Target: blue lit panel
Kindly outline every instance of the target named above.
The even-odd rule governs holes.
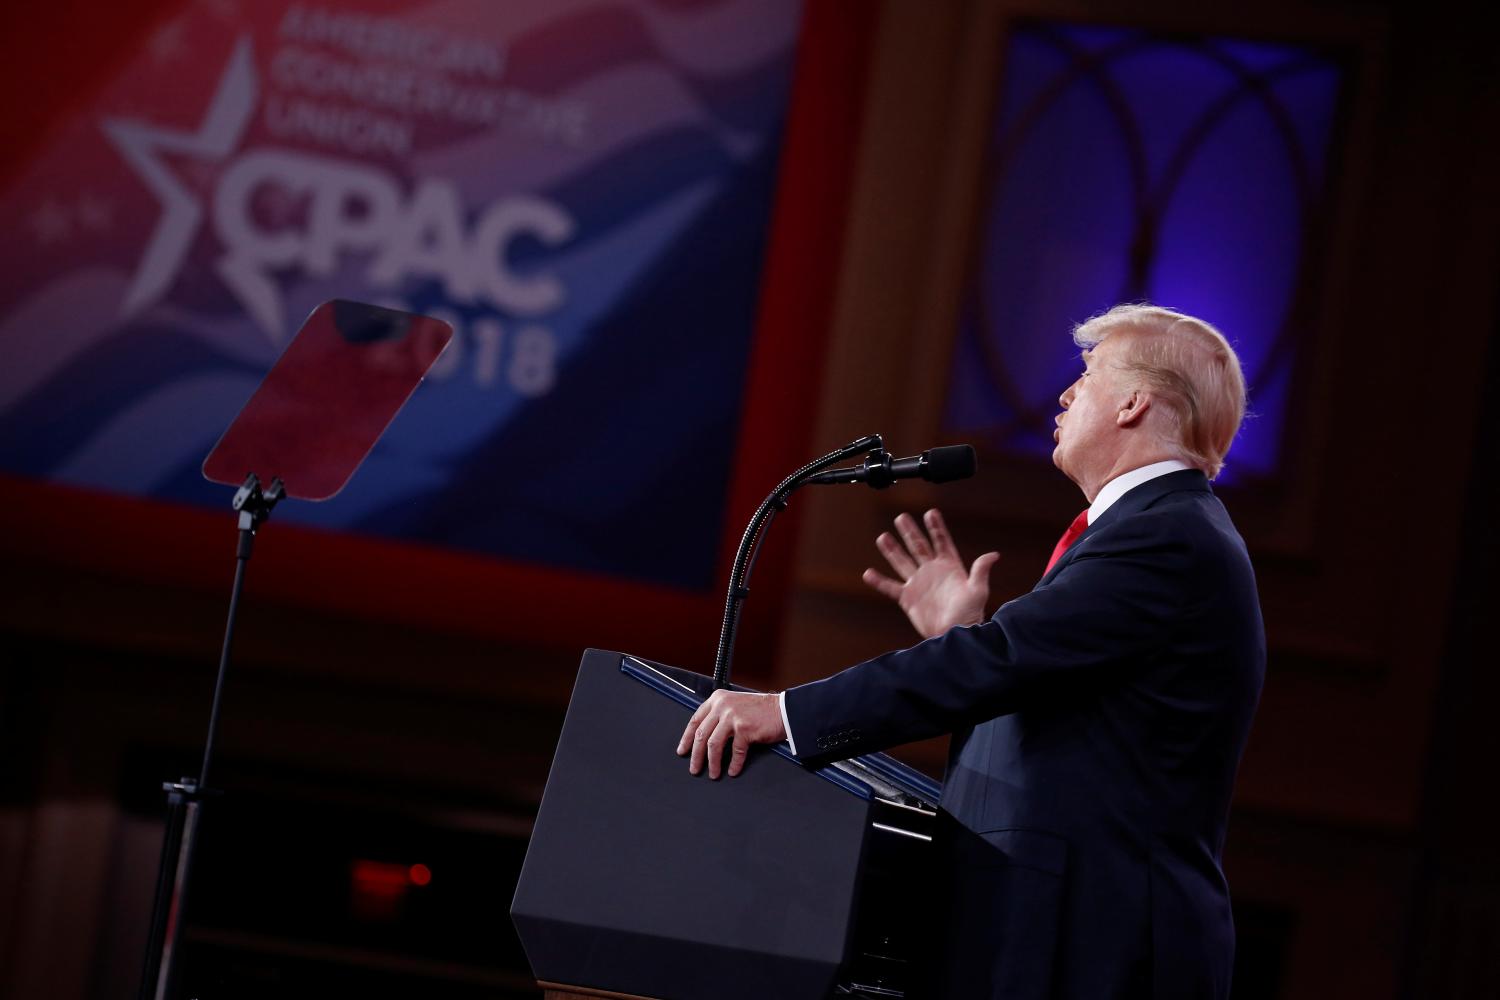
[[[950,374],[945,428],[1014,454],[1050,456],[1057,396],[1081,367],[1068,334],[1071,326],[1119,302],[1147,300],[1204,317],[1225,332],[1240,353],[1250,388],[1252,413],[1230,455],[1223,479],[1264,479],[1277,471],[1294,368],[1308,334],[1307,305],[1316,270],[1315,247],[1347,67],[1333,54],[1313,47],[1206,37],[1163,36],[1127,28],[1029,23],[1011,31],[989,150],[987,186]]]

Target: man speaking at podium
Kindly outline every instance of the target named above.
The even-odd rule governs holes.
[[[1238,360],[1224,336],[1207,323],[1164,308],[1118,306],[1075,329],[1086,370],[1061,396],[1053,461],[1090,502],[1059,541],[1040,583],[984,620],[992,552],[965,568],[937,510],[927,512],[925,531],[905,513],[877,543],[896,577],[866,571],[866,582],[897,601],[925,641],[774,696],[719,691],[694,714],[678,747],[694,771],[739,773],[750,744],[787,740],[801,760],[820,763],[952,732],[937,846],[947,912],[931,975],[933,993],[949,1000],[973,998],[1220,998],[1228,996],[1235,938],[1221,856],[1233,780],[1262,684],[1266,648],[1253,574],[1243,542],[1210,487],[1243,418],[1246,389]]]

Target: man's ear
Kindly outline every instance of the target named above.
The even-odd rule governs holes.
[[[1142,389],[1133,390],[1117,414],[1117,427],[1127,427],[1135,425],[1143,420],[1151,405],[1151,395]]]

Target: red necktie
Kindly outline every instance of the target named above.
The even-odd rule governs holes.
[[[1089,511],[1085,509],[1074,519],[1058,541],[1053,551],[1044,573],[1049,572],[1067,550],[1087,528],[1089,523],[1088,518]]]

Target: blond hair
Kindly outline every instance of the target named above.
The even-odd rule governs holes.
[[[1245,415],[1246,387],[1239,359],[1224,335],[1208,322],[1170,309],[1144,303],[1119,305],[1074,327],[1073,342],[1088,351],[1119,330],[1131,331],[1117,365],[1138,380],[1136,385],[1149,391],[1164,405],[1174,424],[1174,439],[1165,442],[1179,452],[1183,460],[1205,472],[1212,479],[1222,470],[1224,458]]]

